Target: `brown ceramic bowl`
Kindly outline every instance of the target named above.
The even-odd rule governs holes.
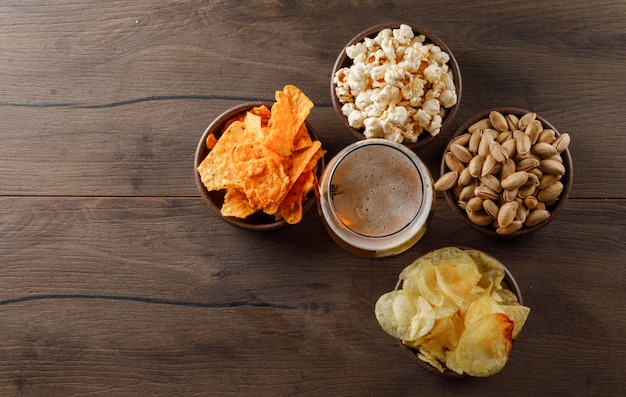
[[[465,378],[471,378],[471,376],[467,374],[460,374],[446,368],[443,372],[417,357],[418,351],[404,344],[401,340],[397,340],[402,351],[412,360],[425,370],[434,374],[449,378],[456,378],[460,379]],[[514,293],[517,298],[520,305],[523,305],[523,303],[521,291],[516,281],[508,269],[499,261],[498,261],[502,266],[505,273],[504,279],[502,283],[503,288],[507,289]],[[396,290],[402,288],[402,280],[399,280],[395,287]],[[459,247],[461,249],[466,250],[471,248]]]
[[[514,238],[526,236],[543,228],[547,225],[554,219],[564,206],[571,192],[573,180],[573,165],[571,155],[569,149],[565,149],[561,154],[562,161],[565,168],[565,173],[560,180],[563,185],[563,189],[557,202],[547,207],[550,213],[550,217],[539,223],[529,227],[525,225],[517,231],[509,234],[498,234],[492,225],[481,226],[473,222],[469,219],[466,211],[459,205],[454,197],[451,189],[444,192],[445,198],[454,213],[472,228],[491,236],[503,238]],[[440,171],[442,175],[450,170],[445,161],[445,155],[451,142],[456,138],[466,132],[471,125],[478,121],[489,117],[489,113],[493,110],[498,111],[504,115],[513,114],[519,117],[529,112],[528,110],[514,107],[499,107],[480,112],[465,122],[456,132],[451,139],[445,151],[441,162]],[[544,129],[551,129],[555,131],[556,136],[560,135],[557,129],[548,121],[537,113],[536,119],[540,120]]]
[[[206,128],[199,141],[196,150],[194,160],[194,170],[196,185],[204,201],[221,219],[230,224],[247,230],[256,231],[271,231],[285,227],[289,224],[283,219],[276,221],[274,216],[266,214],[261,211],[255,213],[244,219],[233,217],[226,217],[221,214],[221,208],[224,202],[225,191],[208,191],[202,182],[197,169],[201,162],[205,159],[209,152],[206,146],[206,138],[212,133],[218,138],[220,137],[224,128],[231,119],[238,115],[258,106],[264,105],[271,109],[273,102],[256,101],[244,103],[234,106],[221,114]],[[303,214],[308,211],[316,205],[315,194],[310,194],[303,205]],[[313,140],[318,140],[310,124],[305,121],[309,134]],[[324,166],[324,160],[322,156],[318,163],[318,177],[320,176]]]
[[[405,22],[391,22],[372,26],[362,31],[355,36],[346,44],[337,58],[334,65],[330,81],[330,89],[333,106],[338,116],[346,128],[357,140],[367,139],[363,134],[362,130],[351,127],[346,116],[343,113],[341,109],[343,104],[339,101],[335,89],[334,77],[337,71],[345,67],[350,67],[354,61],[346,55],[346,48],[352,45],[362,41],[367,37],[372,38],[376,36],[381,30],[388,28],[394,29],[399,28],[402,23],[411,27],[415,35],[424,35],[426,38],[426,43],[432,43],[438,46],[449,55],[450,59],[448,65],[452,70],[456,88],[457,100],[455,105],[447,109],[447,113],[443,119],[439,134],[434,136],[427,132],[423,133],[415,143],[405,143],[412,151],[427,144],[446,131],[457,112],[461,101],[462,85],[460,70],[457,62],[450,48],[434,33],[418,25]]]

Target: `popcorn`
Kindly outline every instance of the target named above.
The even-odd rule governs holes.
[[[365,38],[362,42],[346,47],[346,54],[354,63],[337,71],[333,77],[336,95],[342,104],[342,110],[352,128],[361,129],[367,138],[380,137],[397,142],[416,142],[424,132],[434,135],[438,134],[448,109],[457,104],[457,93],[452,72],[448,65],[451,57],[439,47],[431,43],[427,43],[424,35],[415,35],[411,27],[403,24],[398,29],[383,29],[374,38]]]

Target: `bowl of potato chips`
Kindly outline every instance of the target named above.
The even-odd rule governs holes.
[[[275,93],[276,102],[250,102],[237,105],[220,114],[204,132],[198,144],[195,155],[195,176],[196,184],[203,199],[224,221],[241,228],[256,231],[270,231],[300,222],[305,212],[315,206],[315,194],[318,182],[318,176],[324,165],[324,151],[311,126],[306,119],[314,104],[296,86],[288,85]]]
[[[572,189],[573,175],[573,165],[569,149],[570,137],[569,133],[559,133],[553,125],[535,112],[513,107],[501,107],[483,111],[466,121],[456,132],[448,144],[441,162],[440,175],[435,184],[435,189],[444,192],[446,200],[454,212],[465,222],[473,228],[491,236],[510,238],[524,236],[539,230],[551,222],[564,206]]]
[[[403,350],[422,367],[430,372],[447,377],[488,377],[501,371],[508,361],[514,340],[518,337],[531,310],[522,304],[521,292],[512,275],[500,261],[481,251],[457,247],[445,247],[425,254],[402,270],[395,289],[380,296],[375,305],[375,314],[378,322],[384,331],[398,340]]]
[[[407,145],[411,149],[415,149],[430,142],[449,126],[459,107],[462,86],[460,70],[455,58],[448,46],[435,34],[418,25],[401,22],[391,22],[370,27],[355,35],[341,51],[334,65],[330,84],[333,106],[346,128],[356,139],[381,138]]]

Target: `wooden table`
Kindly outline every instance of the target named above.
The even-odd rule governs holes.
[[[626,326],[624,284],[626,277],[626,168],[624,111],[626,107],[626,3],[619,1],[420,1],[361,2],[263,1],[53,1],[5,1],[0,7],[0,113],[2,139],[0,164],[0,396],[258,395],[371,396],[401,395],[616,396],[625,392]],[[572,137],[571,152],[575,163],[574,188],[566,207],[548,227],[522,240],[502,240],[482,235],[456,219],[440,194],[430,229],[420,243],[402,255],[382,260],[360,258],[343,251],[328,236],[314,210],[299,225],[273,233],[251,233],[222,222],[203,203],[194,183],[193,155],[200,135],[213,118],[232,105],[249,100],[272,100],[275,91],[290,83],[299,86],[316,104],[309,119],[331,157],[352,141],[331,107],[329,81],[333,64],[344,43],[364,27],[391,20],[405,20],[426,26],[446,40],[460,64],[464,83],[461,108],[453,127],[419,153],[436,175],[445,144],[455,129],[475,112],[499,105],[517,106],[536,111]],[[532,312],[504,370],[491,378],[459,381],[441,378],[418,368],[379,327],[372,311],[377,297],[393,287],[399,271],[423,253],[451,244],[479,248],[501,259],[514,274]]]

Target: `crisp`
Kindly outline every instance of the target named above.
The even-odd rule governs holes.
[[[303,201],[317,186],[317,162],[326,153],[321,148],[321,142],[312,140],[307,128],[305,121],[313,107],[312,101],[295,86],[289,85],[276,92],[276,101],[271,108],[259,106],[234,117],[226,123],[220,137],[210,134],[205,143],[210,152],[197,168],[204,186],[210,191],[225,190],[224,203],[221,209],[222,215],[240,218],[245,218],[259,211],[274,216],[276,220],[284,219],[291,224],[299,222],[302,218]]]

